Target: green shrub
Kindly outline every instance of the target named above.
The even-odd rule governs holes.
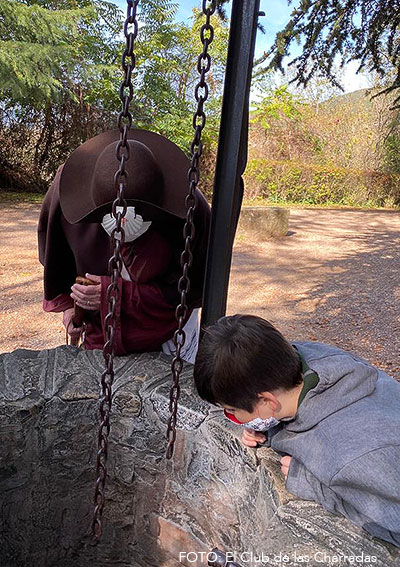
[[[315,205],[334,204],[352,206],[367,206],[371,207],[400,206],[400,174],[391,174],[374,171],[352,169],[299,163],[293,161],[279,160],[251,159],[248,163],[245,175],[245,199],[264,199],[274,202],[296,202]]]

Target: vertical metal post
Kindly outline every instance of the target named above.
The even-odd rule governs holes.
[[[247,157],[247,133],[249,96],[260,0],[233,0],[227,61],[222,108],[213,197],[210,236],[206,268],[202,315],[202,327],[213,323],[226,312],[226,306],[234,236],[240,212],[243,186],[241,176],[245,168]]]

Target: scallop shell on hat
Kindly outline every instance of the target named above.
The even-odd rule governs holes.
[[[143,221],[142,215],[135,214],[135,207],[128,207],[125,217],[123,219],[123,226],[125,234],[125,242],[130,242],[138,238],[147,231],[151,224],[151,221]],[[103,217],[102,223],[101,223],[106,232],[110,235],[116,226],[116,219],[110,214],[108,214]],[[117,212],[123,211],[123,207],[117,207]],[[116,235],[118,239],[120,235]]]

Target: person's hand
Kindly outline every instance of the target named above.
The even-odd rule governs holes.
[[[281,471],[285,478],[285,482],[287,480],[291,459],[292,457],[287,455],[282,457],[280,462],[281,464]]]
[[[245,446],[250,447],[256,447],[258,443],[263,444],[266,440],[266,436],[264,433],[245,428],[242,435],[242,442]]]
[[[66,309],[63,313],[63,324],[67,332],[70,336],[72,341],[77,340],[78,340],[82,332],[82,327],[75,327],[72,322],[72,320],[74,313],[74,308],[68,308],[70,309]]]
[[[80,307],[86,310],[93,311],[97,311],[100,309],[101,301],[101,277],[96,275],[85,274],[86,277],[96,282],[96,285],[89,285],[87,286],[75,283],[71,288],[72,292],[70,296],[76,303]]]

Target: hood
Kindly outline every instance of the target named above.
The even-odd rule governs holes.
[[[378,377],[378,370],[365,361],[350,353],[338,348],[315,342],[298,342],[293,343],[310,368],[318,374],[319,381],[316,387],[308,392],[298,409],[295,419],[285,426],[286,431],[300,432],[310,429],[332,414],[336,413],[369,395],[375,390]],[[323,404],[320,396],[323,392]]]

